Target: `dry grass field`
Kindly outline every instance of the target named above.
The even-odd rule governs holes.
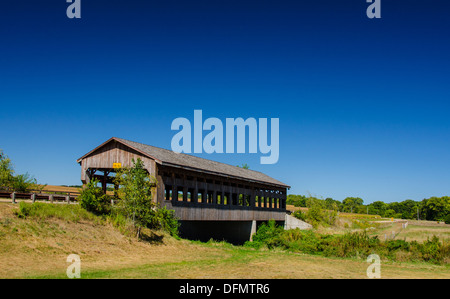
[[[282,279],[293,278],[366,278],[367,261],[360,259],[351,259],[329,258],[271,250],[258,250],[217,242],[202,243],[185,240],[177,240],[164,233],[159,232],[145,231],[149,238],[145,241],[139,241],[132,237],[126,237],[111,225],[103,222],[92,216],[82,216],[69,220],[56,217],[46,218],[20,218],[13,212],[19,207],[8,203],[0,203],[0,278],[67,278],[66,271],[69,264],[66,260],[68,255],[77,253],[80,257],[82,278],[270,278]],[[403,263],[383,262],[381,269],[382,278],[450,278],[449,266],[441,266],[423,263]]]
[[[43,192],[47,191],[60,192],[64,192],[79,193],[81,190],[81,188],[77,187],[71,187],[59,186],[51,185],[47,185],[43,188]]]

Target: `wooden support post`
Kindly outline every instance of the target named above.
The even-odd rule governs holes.
[[[172,201],[178,201],[178,194],[176,182],[175,178],[175,174],[173,171],[171,175],[172,183]]]
[[[254,188],[252,188],[250,196],[250,200],[249,205],[250,203],[250,207],[255,207],[255,192]]]
[[[54,201],[54,196],[55,195],[51,194],[49,196],[49,200],[52,204]]]
[[[31,196],[32,203],[34,203],[36,200],[36,195],[34,192]]]
[[[197,203],[198,201],[198,181],[196,177],[194,179],[194,187],[195,185],[193,193],[191,196],[191,202]]]
[[[203,190],[202,191],[201,202],[204,203],[208,202],[207,201],[207,190],[205,189]]]
[[[183,187],[183,201],[186,202],[188,201],[188,189],[187,187]]]
[[[285,209],[286,207],[286,191],[280,191],[280,207],[281,209]]]
[[[110,172],[105,170],[103,175],[101,185],[102,183],[102,189],[104,194],[106,194],[107,190],[107,181],[109,173]]]
[[[212,204],[217,204],[217,192],[214,188],[214,190],[212,194]]]
[[[188,194],[187,179],[185,173],[183,176],[183,202],[187,202],[188,200]]]
[[[66,196],[66,200],[67,204],[70,204],[70,194]]]
[[[172,187],[172,201],[178,201],[178,192],[177,187],[178,186],[174,185]]]
[[[12,202],[14,205],[16,202],[16,192],[15,191],[11,194]]]
[[[225,205],[225,195],[223,181],[221,181],[220,188],[220,203],[221,205]]]

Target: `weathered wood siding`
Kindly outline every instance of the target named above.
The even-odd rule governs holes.
[[[115,141],[112,141],[107,144],[83,159],[81,162],[81,179],[83,183],[86,183],[87,176],[85,172],[89,169],[113,169],[113,163],[121,163],[123,167],[130,167],[133,165],[131,160],[139,158],[143,161],[144,165],[147,170],[151,175],[155,176],[156,170],[156,165],[155,161],[149,158],[144,156],[140,153],[122,144]]]
[[[173,205],[171,201],[164,201],[165,206],[169,209],[173,209],[175,212],[175,216],[181,220],[198,221],[250,221],[254,220],[259,221],[267,221],[272,219],[276,221],[284,221],[286,213],[285,211],[265,209],[263,208],[256,208],[236,206],[208,205],[185,203],[179,202]]]

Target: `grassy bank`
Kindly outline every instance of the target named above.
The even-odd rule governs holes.
[[[333,257],[357,257],[366,258],[372,254],[376,254],[385,260],[396,261],[426,262],[445,265],[450,263],[450,243],[446,240],[441,240],[434,234],[432,238],[422,242],[412,241],[410,242],[399,239],[395,239],[382,241],[376,236],[371,236],[364,230],[349,232],[342,234],[321,234],[311,230],[304,231],[298,229],[285,231],[282,227],[276,226],[275,221],[269,221],[268,225],[262,224],[258,229],[257,234],[253,236],[253,241],[245,243],[245,246],[256,248],[266,247],[270,249],[276,248],[296,252]]]
[[[110,223],[98,217],[80,210],[77,205],[55,205],[35,206],[20,212],[18,205],[4,204],[0,205],[0,278],[66,278],[66,270],[69,265],[66,260],[69,254],[78,254],[81,259],[81,278],[366,278],[366,269],[369,264],[361,257],[342,258],[318,256],[276,249],[272,250],[247,248],[220,242],[203,243],[176,239],[165,233],[157,231],[147,231],[147,235],[152,237],[139,241],[135,238],[124,235]],[[383,261],[381,269],[382,278],[450,278],[449,267],[420,262],[406,263]]]

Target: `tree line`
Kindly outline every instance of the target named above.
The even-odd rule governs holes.
[[[318,201],[324,209],[336,211],[361,214],[378,215],[389,218],[414,219],[437,221],[444,221],[450,224],[450,196],[425,198],[421,201],[416,201],[409,199],[399,202],[386,203],[382,201],[378,201],[365,205],[363,199],[359,197],[348,197],[341,201],[330,198],[323,199],[308,195],[297,195],[289,194],[287,197],[287,204],[293,205],[297,207],[308,207],[313,201],[316,205]]]
[[[22,174],[16,174],[12,164],[11,159],[6,156],[0,148],[0,190],[21,192],[25,192],[29,190],[41,190],[47,185],[38,184],[36,179],[28,173]]]

